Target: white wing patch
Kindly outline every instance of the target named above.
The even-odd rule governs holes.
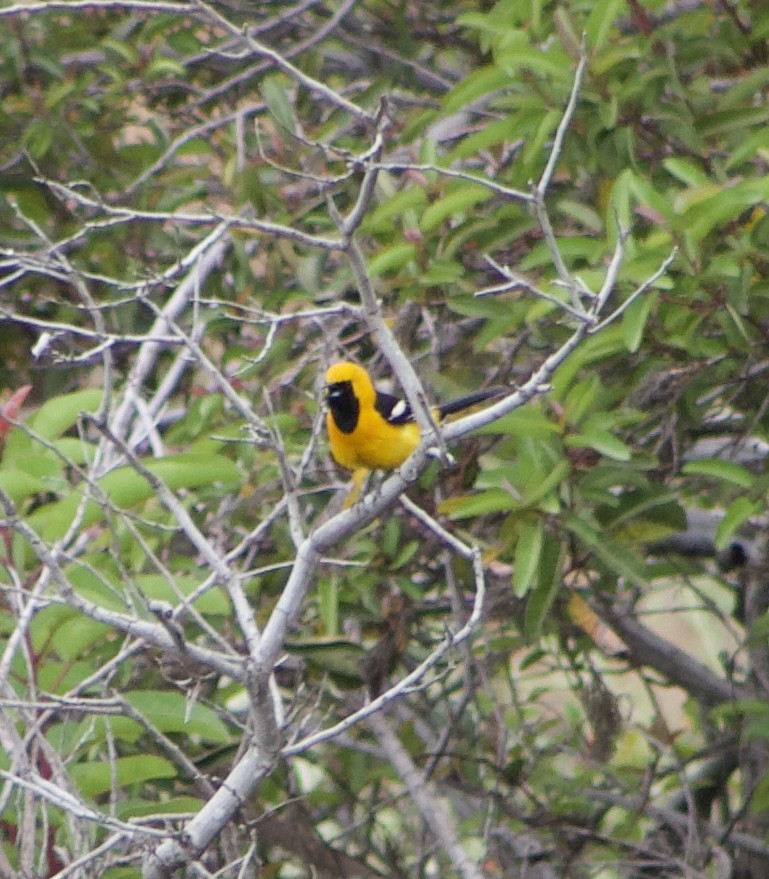
[[[407,402],[403,400],[399,400],[393,407],[390,412],[388,418],[393,422],[397,421],[405,415],[410,410]]]

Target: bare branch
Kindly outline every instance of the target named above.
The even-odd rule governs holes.
[[[370,123],[373,117],[322,82],[308,75],[292,64],[280,53],[266,46],[251,35],[247,29],[241,30],[231,23],[215,9],[203,0],[195,0],[194,5],[211,20],[224,28],[234,35],[239,35],[246,43],[251,53],[266,57],[269,61],[299,84],[313,92],[326,102],[343,110],[363,122]]]
[[[378,163],[378,169],[386,171],[413,171],[423,173],[434,173],[438,175],[484,186],[495,194],[507,199],[524,203],[530,203],[534,202],[534,196],[530,193],[512,188],[486,177],[466,171],[454,169],[428,163],[410,163],[387,160]]]
[[[299,741],[285,746],[282,751],[283,756],[292,756],[306,751],[322,742],[332,740],[383,708],[394,700],[409,692],[424,680],[428,672],[435,668],[447,653],[458,645],[470,640],[479,626],[482,618],[486,593],[484,569],[480,553],[477,547],[462,547],[461,555],[469,552],[472,559],[475,585],[475,593],[472,611],[464,625],[455,633],[448,633],[442,642],[415,668],[391,687],[357,711],[352,713],[333,726],[310,735]],[[462,545],[455,538],[452,542],[452,549],[459,550]]]
[[[44,0],[44,2],[25,3],[13,5],[0,9],[0,18],[34,14],[52,11],[65,12],[98,10],[96,9],[119,10],[128,10],[138,12],[159,13],[168,12],[185,15],[200,16],[200,12],[195,3],[173,2],[166,0]]]
[[[561,155],[565,138],[570,126],[577,104],[588,62],[588,50],[586,34],[583,34],[579,61],[574,77],[571,90],[567,104],[556,131],[556,133],[547,162],[535,190],[535,198],[539,195],[544,196],[550,185],[556,167]]]
[[[344,245],[340,240],[330,239],[312,235],[284,225],[240,215],[223,215],[211,212],[197,214],[181,212],[158,212],[110,205],[86,195],[72,186],[65,186],[52,180],[40,180],[39,182],[46,185],[60,198],[73,200],[82,207],[91,209],[103,215],[110,224],[121,224],[144,222],[170,223],[193,226],[218,226],[222,224],[231,229],[242,229],[280,238],[285,238],[307,246],[328,250],[342,250]],[[91,221],[85,226],[99,229],[99,221]]]
[[[380,714],[372,714],[368,721],[387,758],[406,786],[412,799],[424,821],[438,840],[441,847],[448,857],[454,868],[463,879],[483,879],[483,873],[461,845],[456,827],[450,815],[443,806],[431,784],[417,768],[385,717]]]
[[[612,626],[639,662],[656,670],[672,683],[681,687],[707,704],[716,704],[742,698],[750,698],[748,690],[718,676],[679,648],[641,624],[625,610],[618,606],[597,606],[595,611]]]

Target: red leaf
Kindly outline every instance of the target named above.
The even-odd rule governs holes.
[[[24,385],[15,391],[6,403],[0,406],[0,439],[3,439],[11,430],[13,426],[8,419],[16,419],[23,404],[33,385]]]

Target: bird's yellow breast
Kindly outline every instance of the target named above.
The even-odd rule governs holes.
[[[370,470],[379,469],[389,470],[399,467],[418,447],[420,440],[420,432],[418,426],[414,423],[395,426],[387,424],[377,413],[363,410],[353,434],[344,434],[337,427],[331,414],[327,414],[326,422],[332,454],[334,458],[340,465],[349,469],[365,468]]]

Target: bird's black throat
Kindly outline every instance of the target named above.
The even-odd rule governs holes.
[[[342,433],[349,434],[355,430],[358,422],[360,411],[360,404],[354,393],[351,381],[342,381],[326,385],[326,400],[335,424]]]

